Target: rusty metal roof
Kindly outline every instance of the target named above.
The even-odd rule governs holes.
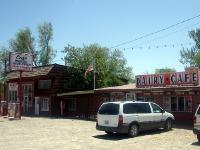
[[[55,65],[58,65],[56,64],[53,64],[45,66],[33,67],[33,71],[31,72],[24,72],[22,73],[22,77],[27,77],[27,78],[40,76],[44,76],[49,74],[49,73]],[[16,79],[20,77],[20,75],[19,71],[15,71],[11,72],[7,74],[7,78],[8,80],[12,79]]]
[[[108,91],[121,90],[132,90],[136,88],[136,84],[134,83],[130,83],[132,84],[128,84],[120,86],[109,87],[96,89],[94,90],[98,92],[99,91]]]

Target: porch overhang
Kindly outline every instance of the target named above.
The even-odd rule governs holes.
[[[88,90],[86,91],[76,91],[63,93],[59,93],[56,95],[60,97],[61,96],[66,96],[79,95],[90,94],[94,94],[94,90]]]

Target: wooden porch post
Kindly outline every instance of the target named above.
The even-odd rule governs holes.
[[[63,101],[61,99],[60,103],[61,115],[62,117],[63,115]]]

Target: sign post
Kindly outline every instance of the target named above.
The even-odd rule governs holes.
[[[22,75],[23,71],[32,71],[33,57],[33,55],[29,53],[10,53],[10,60],[9,58],[10,64],[10,70],[13,71],[19,71],[20,75],[19,81],[19,85],[18,89],[19,93],[18,97],[19,101],[19,109],[18,107],[19,115],[19,119],[21,119],[22,111],[23,92],[22,91]]]

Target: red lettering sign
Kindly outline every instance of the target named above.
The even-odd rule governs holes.
[[[143,75],[139,75],[135,77],[136,79],[136,87],[156,86],[160,86],[177,85],[197,85],[199,82],[199,75],[198,73],[199,69],[197,68],[189,70],[188,70],[184,72],[169,73],[159,74]]]

